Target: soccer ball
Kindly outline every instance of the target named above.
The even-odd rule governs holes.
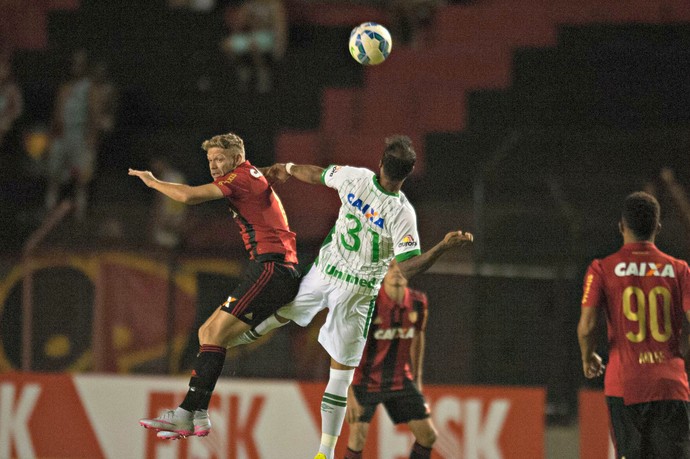
[[[389,31],[382,25],[372,22],[367,22],[361,24],[353,29],[350,35],[349,44],[350,53],[357,62],[364,65],[376,65],[382,63],[388,56],[392,48],[392,39]]]

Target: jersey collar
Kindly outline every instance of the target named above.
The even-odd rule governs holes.
[[[383,193],[390,196],[399,196],[399,193],[395,193],[389,192],[383,188],[380,184],[376,175],[374,175],[373,178],[373,182],[376,188]]]

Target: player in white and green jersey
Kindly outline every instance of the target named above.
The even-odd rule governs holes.
[[[354,292],[376,296],[383,278],[393,257],[400,262],[421,253],[417,231],[416,216],[414,209],[402,192],[389,192],[379,184],[379,180],[373,172],[367,169],[332,165],[322,171],[321,178],[322,183],[338,191],[342,204],[334,227],[322,245],[315,267],[323,277],[341,288]]]
[[[321,403],[322,433],[320,449],[315,459],[332,459],[336,442],[345,417],[347,391],[362,355],[377,293],[391,261],[394,257],[404,276],[408,278],[425,271],[447,250],[471,242],[473,235],[453,230],[429,251],[421,253],[415,211],[400,189],[405,180],[412,172],[416,158],[410,139],[404,136],[395,136],[387,139],[378,174],[366,169],[332,165],[326,168],[311,165],[279,164],[272,166],[269,172],[273,179],[284,181],[291,176],[303,182],[326,185],[337,190],[342,201],[336,225],[327,237],[311,270],[302,280],[298,294],[292,302],[279,309],[277,313],[229,344],[229,346],[254,341],[267,332],[291,320],[305,327],[324,307],[329,309],[326,320],[320,331],[318,340],[331,357],[330,377]]]

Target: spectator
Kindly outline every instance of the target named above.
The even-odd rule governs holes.
[[[23,109],[23,96],[21,90],[14,80],[10,58],[4,58],[0,60],[0,148],[3,148],[8,134],[14,126],[16,120],[21,116]]]
[[[73,53],[71,59],[70,79],[60,86],[54,107],[53,117],[51,123],[51,142],[48,154],[48,187],[45,202],[48,211],[56,205],[63,184],[73,181],[75,186],[75,199],[76,215],[79,220],[83,219],[87,206],[87,189],[93,177],[97,152],[101,135],[113,127],[114,119],[115,91],[113,85],[108,81],[106,67],[101,65],[94,76],[89,75],[88,56],[86,50],[80,49]]]
[[[260,93],[269,92],[273,87],[272,67],[281,60],[284,55],[287,43],[287,15],[282,0],[247,0],[240,7],[229,12],[230,20],[230,34],[222,41],[221,48],[228,57],[234,68],[237,80],[238,89],[242,92],[248,91],[250,83],[254,80],[256,91]]]
[[[93,67],[92,78],[92,85],[90,93],[90,106],[93,116],[94,129],[97,133],[99,139],[105,134],[112,132],[115,126],[118,98],[117,90],[110,78],[109,69],[108,65],[104,62],[99,62]]]
[[[183,228],[186,215],[186,206],[164,195],[159,193],[155,198],[151,235],[153,242],[159,246],[171,249],[177,247],[181,243],[183,235]],[[168,160],[162,157],[157,157],[152,160],[151,165],[151,170],[154,175],[163,181],[179,183],[187,183],[183,174],[172,166]]]

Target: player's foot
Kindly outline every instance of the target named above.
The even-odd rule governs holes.
[[[174,440],[186,438],[186,436],[185,435],[181,435],[175,432],[167,431],[158,431],[156,435],[158,439],[169,440]]]
[[[327,458],[323,453],[319,452],[319,454],[318,452],[314,459],[327,459]]]
[[[194,412],[193,424],[194,430],[193,436],[206,437],[211,431],[211,423],[207,410],[198,410]],[[174,440],[184,438],[189,435],[179,433],[175,431],[161,430],[156,434],[159,439],[170,440]]]
[[[208,410],[195,410],[193,419],[194,431],[194,435],[201,437],[207,436],[211,430],[211,422],[209,417]]]
[[[159,417],[151,419],[142,419],[138,422],[146,428],[155,430],[172,432],[180,436],[186,436],[194,434],[194,424],[192,418],[184,418],[177,414],[176,410],[165,410]]]

